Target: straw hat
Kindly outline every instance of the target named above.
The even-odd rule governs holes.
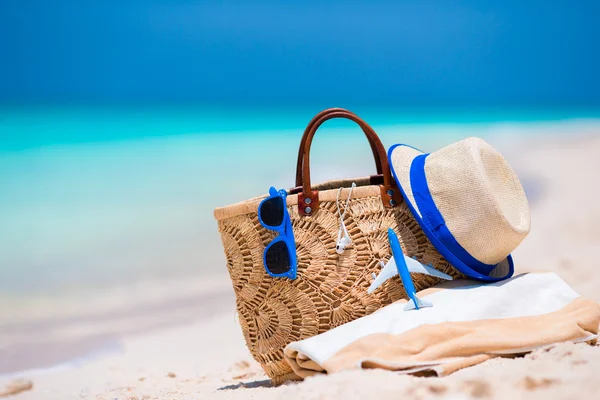
[[[480,138],[468,138],[430,154],[425,154],[414,148],[401,144],[391,147],[388,153],[389,163],[396,181],[408,205],[422,229],[435,247],[454,267],[470,278],[486,281],[498,281],[512,276],[514,269],[511,253],[522,241],[530,230],[530,215],[528,202],[519,179],[501,154]]]

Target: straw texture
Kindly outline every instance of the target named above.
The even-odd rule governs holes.
[[[518,246],[528,233],[530,228],[530,220],[529,207],[524,190],[517,176],[503,156],[484,140],[472,137],[450,145],[430,154],[425,161],[425,173],[430,193],[448,228],[459,244],[475,258],[486,264],[494,265],[500,263]],[[395,148],[391,155],[391,161],[399,183],[411,204],[420,216],[420,211],[414,197],[410,180],[410,170],[412,162],[421,152],[407,146],[400,146]]]
[[[276,234],[263,228],[258,221],[257,210],[261,197],[215,210],[229,271],[235,292],[240,323],[250,352],[276,384],[298,378],[284,359],[283,350],[288,343],[308,338],[371,313],[382,307],[406,296],[399,278],[391,279],[371,295],[366,294],[374,273],[380,273],[379,260],[388,260],[391,255],[386,230],[391,227],[398,235],[404,252],[424,263],[432,263],[434,267],[456,278],[461,276],[433,247],[404,203],[393,209],[384,209],[378,186],[359,186],[354,189],[344,221],[353,242],[340,256],[335,250],[339,225],[335,200],[337,189],[319,191],[320,208],[313,216],[305,217],[298,215],[297,196],[289,195],[286,199],[295,237],[298,262],[297,280],[272,278],[265,271],[263,263],[263,251]],[[416,290],[421,290],[439,283],[439,279],[430,276],[413,275]],[[318,187],[349,187],[352,181],[363,184],[367,179],[324,183]],[[349,189],[344,189],[340,197],[346,198]]]

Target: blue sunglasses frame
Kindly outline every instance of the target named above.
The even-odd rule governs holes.
[[[259,205],[258,210],[258,218],[261,225],[267,229],[278,232],[279,235],[270,242],[265,249],[263,255],[263,263],[266,271],[271,277],[280,278],[288,278],[294,280],[297,276],[297,258],[295,241],[290,218],[287,208],[286,202],[287,192],[283,189],[278,191],[274,186],[269,189],[269,197],[265,198]],[[290,263],[290,268],[287,272],[279,274],[272,273],[267,266],[266,256],[271,246],[279,242],[284,242],[288,251]],[[267,225],[263,220],[261,214],[261,210],[264,203],[276,197],[282,198],[283,204],[283,214],[282,223],[278,226]]]

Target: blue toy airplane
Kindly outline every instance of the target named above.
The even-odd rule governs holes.
[[[414,285],[410,273],[420,273],[433,276],[447,280],[453,280],[450,276],[435,269],[430,265],[423,265],[416,260],[408,257],[403,254],[397,237],[394,231],[390,228],[388,231],[388,236],[393,256],[388,262],[380,273],[375,279],[369,288],[367,293],[371,293],[384,282],[398,273],[400,277],[406,292],[410,299],[404,308],[405,311],[433,306],[430,301],[418,299]]]

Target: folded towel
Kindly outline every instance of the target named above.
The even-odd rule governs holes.
[[[554,273],[531,273],[517,276],[501,282],[485,284],[467,280],[458,280],[420,291],[419,298],[426,297],[435,306],[419,310],[403,311],[406,300],[398,301],[371,314],[311,338],[289,344],[285,349],[285,356],[295,373],[302,378],[321,373],[334,373],[345,369],[380,368],[407,373],[430,371],[442,377],[459,369],[480,363],[494,357],[521,354],[562,342],[592,342],[597,339],[600,322],[600,304],[582,298],[566,283]]]

